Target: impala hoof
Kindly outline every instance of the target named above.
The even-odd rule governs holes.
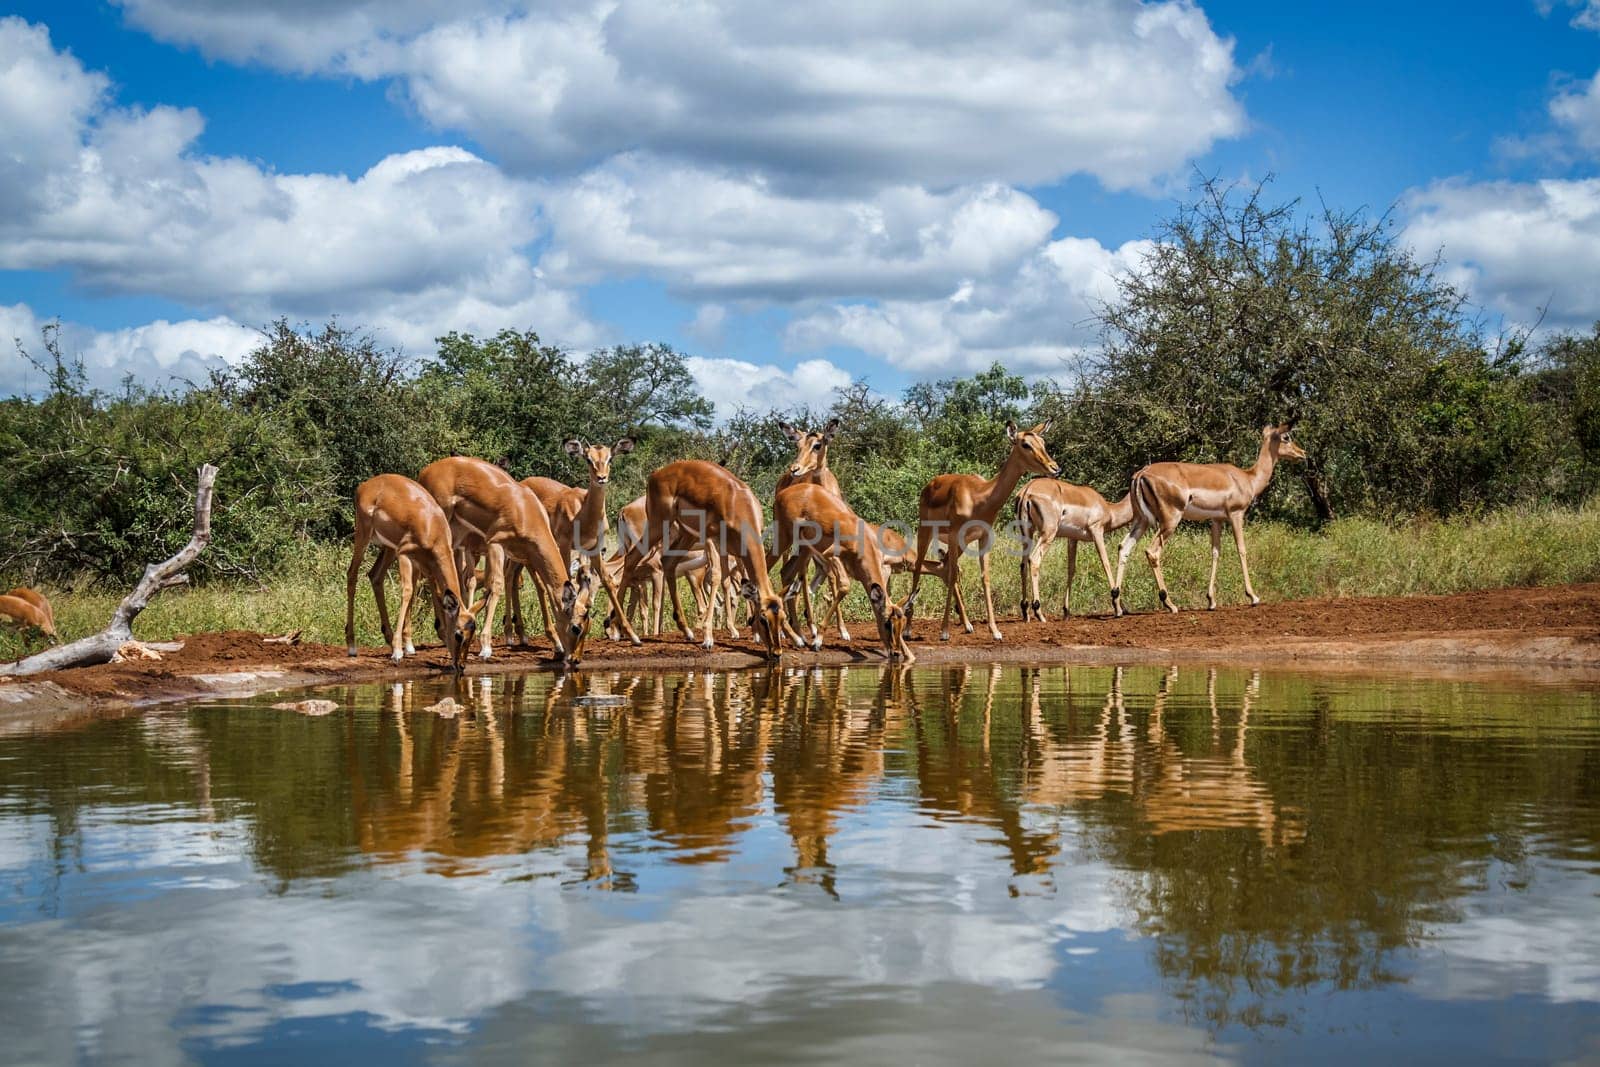
[[[992,634],[992,639],[997,642],[1001,642],[1003,640],[1003,636],[1000,632],[996,632]]]
[[[400,663],[403,658],[403,652],[399,649],[392,651],[390,658],[393,663]]]
[[[819,635],[819,637],[815,638],[811,644],[811,651],[821,651],[823,646],[823,642]]]
[[[700,647],[708,651],[714,649],[714,640],[708,639],[700,643]]]
[[[850,643],[853,639],[849,632],[842,627],[841,626],[839,633],[839,641],[846,643]]]
[[[944,642],[948,642],[951,638],[949,632],[945,631],[940,634],[940,640]]]
[[[635,647],[642,647],[642,639],[636,635],[631,638],[631,644]]]
[[[482,648],[477,654],[477,658],[486,661],[492,658],[492,649],[488,648]]]

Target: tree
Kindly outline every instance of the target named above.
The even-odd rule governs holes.
[[[1464,296],[1440,278],[1435,261],[1418,260],[1396,236],[1390,218],[1326,208],[1308,217],[1296,201],[1271,206],[1262,185],[1243,190],[1211,180],[1156,233],[1157,242],[1140,268],[1121,279],[1118,298],[1100,310],[1104,347],[1083,362],[1078,383],[1043,405],[1060,413],[1065,430],[1062,459],[1069,470],[1087,470],[1111,486],[1123,486],[1134,468],[1157,459],[1251,462],[1264,424],[1299,416],[1298,437],[1311,455],[1301,473],[1311,509],[1319,519],[1362,507],[1405,511],[1460,502],[1471,469],[1429,465],[1477,462],[1441,445],[1441,437],[1461,436],[1468,421],[1481,431],[1503,416],[1514,423],[1526,413],[1507,409],[1515,367],[1491,365],[1480,330],[1467,316]],[[1451,393],[1441,420],[1420,417],[1442,388]],[[1273,484],[1278,510],[1300,510],[1284,500],[1290,479]],[[1464,380],[1501,381],[1499,389],[1457,388]],[[1506,440],[1517,438],[1515,430],[1496,425],[1488,432]]]
[[[435,455],[430,416],[410,382],[410,362],[397,352],[380,348],[371,335],[329,321],[317,332],[295,328],[282,317],[263,329],[263,340],[235,370],[214,376],[211,388],[229,404],[247,413],[271,415],[301,437],[305,445],[331,460],[335,493],[342,502],[352,500],[356,486],[375,473],[390,472],[413,475]],[[340,507],[318,526],[317,533],[344,537],[352,527],[349,507]]]

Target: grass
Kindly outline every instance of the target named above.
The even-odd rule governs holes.
[[[1513,509],[1476,519],[1418,520],[1395,525],[1365,518],[1341,519],[1314,533],[1265,522],[1248,524],[1246,535],[1255,589],[1266,600],[1377,595],[1443,594],[1489,588],[1600,581],[1600,502],[1599,498],[1579,509]],[[138,619],[135,632],[144,640],[161,640],[188,633],[226,629],[278,632],[301,629],[307,640],[343,643],[346,546],[324,545],[309,549],[296,567],[261,586],[213,584],[161,593]],[[1203,607],[1210,542],[1204,525],[1185,526],[1168,547],[1165,560],[1168,585],[1181,608]],[[102,629],[125,590],[68,593],[47,587],[64,641]],[[1104,612],[1109,606],[1107,590],[1091,545],[1080,546],[1073,602],[1076,613]],[[1002,542],[991,563],[996,605],[1002,619],[1015,616],[1021,588],[1017,552]],[[1154,585],[1141,546],[1129,560],[1124,599],[1131,610],[1151,610],[1156,604]],[[1045,559],[1040,596],[1050,614],[1057,614],[1065,587],[1066,547],[1057,543]],[[1237,557],[1225,530],[1218,580],[1219,603],[1244,602]],[[369,586],[363,578],[357,597],[358,642],[373,646],[381,641]],[[36,640],[28,649],[14,631],[0,628],[0,663],[42,646]],[[978,564],[971,558],[963,564],[963,582],[970,608],[981,612]],[[939,586],[923,580],[922,619],[943,609]],[[859,588],[846,604],[852,618],[865,618],[870,610]],[[420,612],[415,623],[418,637],[432,641],[431,622]],[[1107,543],[1113,562],[1122,538],[1119,532]],[[903,595],[908,579],[897,578],[897,592]]]

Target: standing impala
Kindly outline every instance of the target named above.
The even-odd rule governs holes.
[[[944,544],[944,580],[947,590],[940,639],[948,641],[950,609],[959,579],[959,563],[967,543],[980,540],[980,566],[989,627],[994,641],[1003,639],[995,618],[988,556],[994,539],[993,523],[1024,473],[1032,472],[1057,477],[1061,468],[1049,455],[1043,438],[1050,425],[1049,420],[1030,429],[1019,429],[1009,420],[1005,428],[1012,447],[994,480],[971,474],[944,474],[936,477],[925,486],[920,496],[917,554],[911,590],[917,592],[930,544],[936,535]],[[966,631],[971,632],[971,622],[965,622]]]
[[[380,547],[380,555],[369,574],[385,641],[391,644],[391,658],[398,663],[409,649],[409,615],[415,588],[411,567],[419,564],[429,583],[437,626],[454,673],[462,674],[464,656],[476,628],[475,609],[463,611],[458,574],[448,518],[435,500],[422,485],[398,474],[381,474],[360,484],[355,495],[355,527],[352,559],[347,572],[347,611],[345,634],[348,656],[356,656],[354,613],[355,588],[368,545],[375,540]],[[383,591],[383,576],[397,559],[400,564],[400,627],[391,626]]]
[[[569,455],[582,458],[589,469],[588,488],[571,487],[550,478],[528,477],[521,483],[535,494],[547,511],[554,536],[569,571],[575,554],[597,576],[613,604],[620,602],[620,592],[604,562],[604,544],[609,525],[606,510],[606,493],[613,456],[631,453],[636,445],[632,438],[622,437],[613,446],[587,445],[577,438],[566,440],[563,448]],[[507,570],[511,617],[520,644],[525,642],[520,597],[521,565],[511,561]],[[635,646],[642,643],[624,613],[618,612],[618,628]],[[550,607],[540,590],[540,599],[549,632]]]
[[[720,465],[700,460],[683,460],[665,465],[649,475],[646,494],[646,550],[661,551],[672,544],[674,534],[682,530],[707,547],[706,559],[711,589],[720,588],[723,557],[729,557],[745,571],[740,590],[751,604],[751,623],[771,660],[779,657],[782,637],[786,635],[800,648],[805,645],[787,620],[782,601],[772,591],[762,537],[762,513],[754,495],[746,484]],[[675,622],[690,641],[694,638],[683,612],[677,582],[669,582]],[[702,647],[714,648],[714,612],[706,612]]]
[[[1223,519],[1230,523],[1239,557],[1245,590],[1253,607],[1261,602],[1251,585],[1243,532],[1244,514],[1251,504],[1267,489],[1278,459],[1306,459],[1306,453],[1290,439],[1292,422],[1277,426],[1265,426],[1261,432],[1262,441],[1256,462],[1248,471],[1229,464],[1157,463],[1146,466],[1134,474],[1130,491],[1134,507],[1133,526],[1120,547],[1116,578],[1111,591],[1116,616],[1123,615],[1120,592],[1126,562],[1139,538],[1148,530],[1154,530],[1153,542],[1145,551],[1156,581],[1160,603],[1174,613],[1179,610],[1169,595],[1160,563],[1165,544],[1182,521],[1209,521],[1211,529],[1211,566],[1207,593],[1208,609],[1216,608],[1215,587]]]
[[[798,548],[799,555],[814,557],[825,571],[836,565],[866,588],[887,657],[892,661],[903,658],[909,664],[916,658],[904,640],[916,594],[914,590],[902,605],[894,605],[888,590],[890,570],[875,529],[858,517],[840,496],[815,483],[801,483],[786,488],[777,493],[774,522],[777,526],[777,558],[784,561],[792,549]],[[804,582],[799,583],[808,620],[813,619],[810,591]],[[822,641],[812,621],[813,648],[820,649]]]
[[[1057,479],[1035,479],[1023,488],[1017,499],[1016,514],[1025,549],[1021,564],[1021,618],[1043,620],[1039,595],[1039,576],[1044,555],[1054,540],[1065,537],[1068,542],[1068,573],[1062,608],[1063,618],[1070,616],[1070,595],[1075,574],[1078,543],[1093,541],[1108,587],[1115,594],[1112,572],[1104,540],[1106,534],[1129,524],[1134,516],[1130,493],[1113,505],[1092,487],[1076,485]]]
[[[496,606],[504,591],[505,569],[502,561],[507,558],[528,567],[555,608],[555,652],[573,666],[578,665],[587,633],[594,584],[586,569],[571,577],[552,532],[548,515],[536,496],[499,467],[475,458],[451,457],[434,462],[420,471],[419,480],[448,516],[459,565],[464,570],[475,552],[486,549],[490,560],[487,568],[488,594],[480,657],[486,659],[492,654],[490,634]]]

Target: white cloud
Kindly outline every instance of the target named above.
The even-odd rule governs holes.
[[[886,188],[868,197],[788,196],[760,178],[743,178],[630,155],[551,190],[545,204],[552,230],[552,248],[540,262],[552,279],[564,284],[584,284],[612,275],[640,272],[662,279],[675,291],[696,298],[790,301],[864,293],[882,296],[934,295],[968,278],[1012,271],[1047,238],[1057,218],[1021,191],[993,184],[964,187],[940,195],[906,185]]]
[[[790,347],[806,350],[838,345],[852,345],[914,373],[968,372],[985,368],[997,360],[1018,371],[1055,372],[1096,338],[1093,316],[1101,304],[1115,297],[1117,276],[1137,267],[1151,246],[1145,241],[1133,241],[1111,250],[1090,239],[1064,238],[1041,246],[1014,271],[959,286],[943,298],[924,300],[887,300],[872,304],[839,304],[815,311],[791,324],[786,339]]]
[[[571,294],[553,291],[522,250],[538,236],[538,189],[459,147],[439,146],[388,156],[354,179],[340,174],[280,174],[239,158],[204,157],[193,150],[204,121],[195,110],[164,107],[141,110],[113,107],[102,75],[85,70],[73,55],[54,50],[45,31],[15,18],[0,22],[0,194],[18,185],[37,191],[0,200],[0,269],[60,270],[97,291],[156,295],[255,324],[280,314],[310,320],[338,313],[382,329],[407,342],[425,344],[445,328],[482,329],[534,325],[553,341],[582,345],[597,339]]]
[[[98,330],[70,322],[60,323],[59,342],[64,356],[81,358],[89,384],[99,388],[114,388],[126,374],[144,383],[167,384],[176,381],[203,381],[210,369],[240,361],[260,340],[259,332],[222,316],[207,320],[157,321],[135,327],[113,330]],[[17,352],[17,341],[36,359],[45,356],[40,331],[49,324],[24,303],[0,308],[0,396],[38,394],[47,384],[45,376]]]
[[[1039,0],[960,0],[934,5],[898,0],[867,4],[837,0],[805,5],[752,5],[720,0],[662,4],[654,0],[567,1],[524,12],[509,4],[452,4],[449,20],[423,28],[443,4],[343,2],[326,7],[296,0],[241,5],[223,0],[124,0],[131,21],[164,40],[196,45],[211,57],[258,60],[288,69],[397,79],[418,113],[440,128],[463,130],[518,167],[582,169],[629,149],[760,171],[778,181],[806,185],[922,183],[934,188],[985,181],[1037,183],[1086,172],[1112,188],[1145,188],[1218,140],[1242,133],[1245,113],[1230,89],[1239,76],[1231,39],[1219,37],[1193,3],[1090,0],[1067,5]]]
[[[1550,179],[1532,182],[1440,182],[1409,193],[1404,202],[1410,217],[1405,232],[1408,241],[1426,255],[1440,249],[1452,265],[1452,279],[1467,288],[1477,302],[1505,314],[1514,322],[1531,323],[1545,307],[1549,325],[1584,326],[1600,317],[1600,179],[1566,180]]]
[[[823,359],[804,360],[789,371],[771,364],[757,364],[741,360],[697,357],[689,357],[688,365],[702,393],[714,402],[719,417],[730,415],[741,406],[756,410],[804,405],[821,406],[831,401],[835,390],[848,386],[852,379],[848,372]]]
[[[1555,95],[1549,106],[1550,116],[1581,148],[1591,153],[1600,153],[1600,72],[1577,88]]]

